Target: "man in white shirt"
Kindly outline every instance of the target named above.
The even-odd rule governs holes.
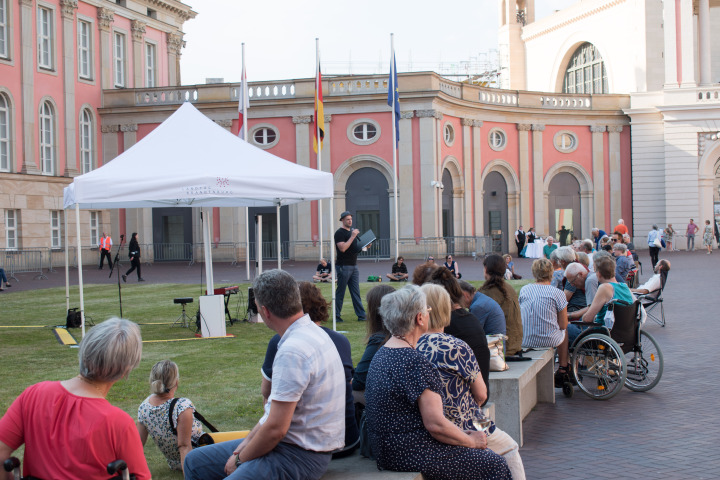
[[[289,478],[320,479],[326,470],[331,458],[331,452],[343,446],[345,433],[345,377],[341,359],[330,337],[303,312],[299,290],[296,282],[288,273],[280,270],[270,270],[258,276],[253,283],[253,288],[257,309],[265,324],[281,336],[273,366],[272,388],[265,410],[265,414],[244,440],[233,440],[193,450],[185,459],[184,468],[185,480],[202,480],[218,478],[257,480],[267,478]]]
[[[629,289],[634,293],[642,294],[645,295],[661,289],[661,276],[662,272],[669,272],[671,264],[668,260],[664,259],[658,262],[655,268],[653,276],[648,281],[641,285],[636,289]]]

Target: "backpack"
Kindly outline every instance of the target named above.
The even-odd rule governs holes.
[[[81,312],[78,311],[78,308],[72,308],[67,311],[66,325],[66,329],[73,328],[80,328],[82,321]]]

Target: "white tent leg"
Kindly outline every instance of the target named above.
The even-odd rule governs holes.
[[[256,271],[256,276],[261,274],[263,270],[262,263],[263,263],[262,240],[262,215],[257,215],[256,228],[256,262],[257,266]]]
[[[250,281],[250,249],[249,226],[250,219],[249,214],[249,208],[245,206],[245,227],[246,249],[246,271],[247,281]]]
[[[68,211],[67,208],[64,212],[64,246],[65,274],[65,284],[66,306],[66,310],[70,310],[70,306],[69,279],[69,264],[68,241]]]
[[[79,292],[80,306],[81,320],[82,338],[84,338],[85,332],[84,300],[83,284],[82,265],[81,240],[80,225],[80,215],[79,204],[75,203],[76,223],[77,252],[78,266]]]
[[[212,265],[211,237],[210,233],[211,223],[211,211],[204,209],[200,209],[203,214],[204,221],[203,224],[203,235],[205,262],[207,293],[207,295],[214,295],[214,285]]]
[[[279,202],[276,206],[276,214],[277,236],[277,267],[279,270],[282,269],[281,262],[282,264],[281,251],[281,237],[280,206]]]
[[[334,236],[330,235],[331,244],[329,248],[331,261],[332,280],[331,285],[331,291],[332,299],[331,303],[333,323],[333,330],[337,331],[336,325],[337,321],[336,314],[336,301],[335,297],[336,281],[335,249],[334,246]],[[328,214],[330,218],[328,225],[332,225],[332,220],[334,213],[334,196],[330,196],[330,206]]]

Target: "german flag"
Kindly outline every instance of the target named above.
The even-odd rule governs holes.
[[[314,133],[313,144],[314,152],[318,153],[322,148],[325,132],[323,101],[322,86],[321,71],[319,61],[318,62],[317,74],[316,78],[315,93],[314,127]]]

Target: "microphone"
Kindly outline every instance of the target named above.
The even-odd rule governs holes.
[[[120,237],[122,241],[124,239],[124,235],[122,235]]]

